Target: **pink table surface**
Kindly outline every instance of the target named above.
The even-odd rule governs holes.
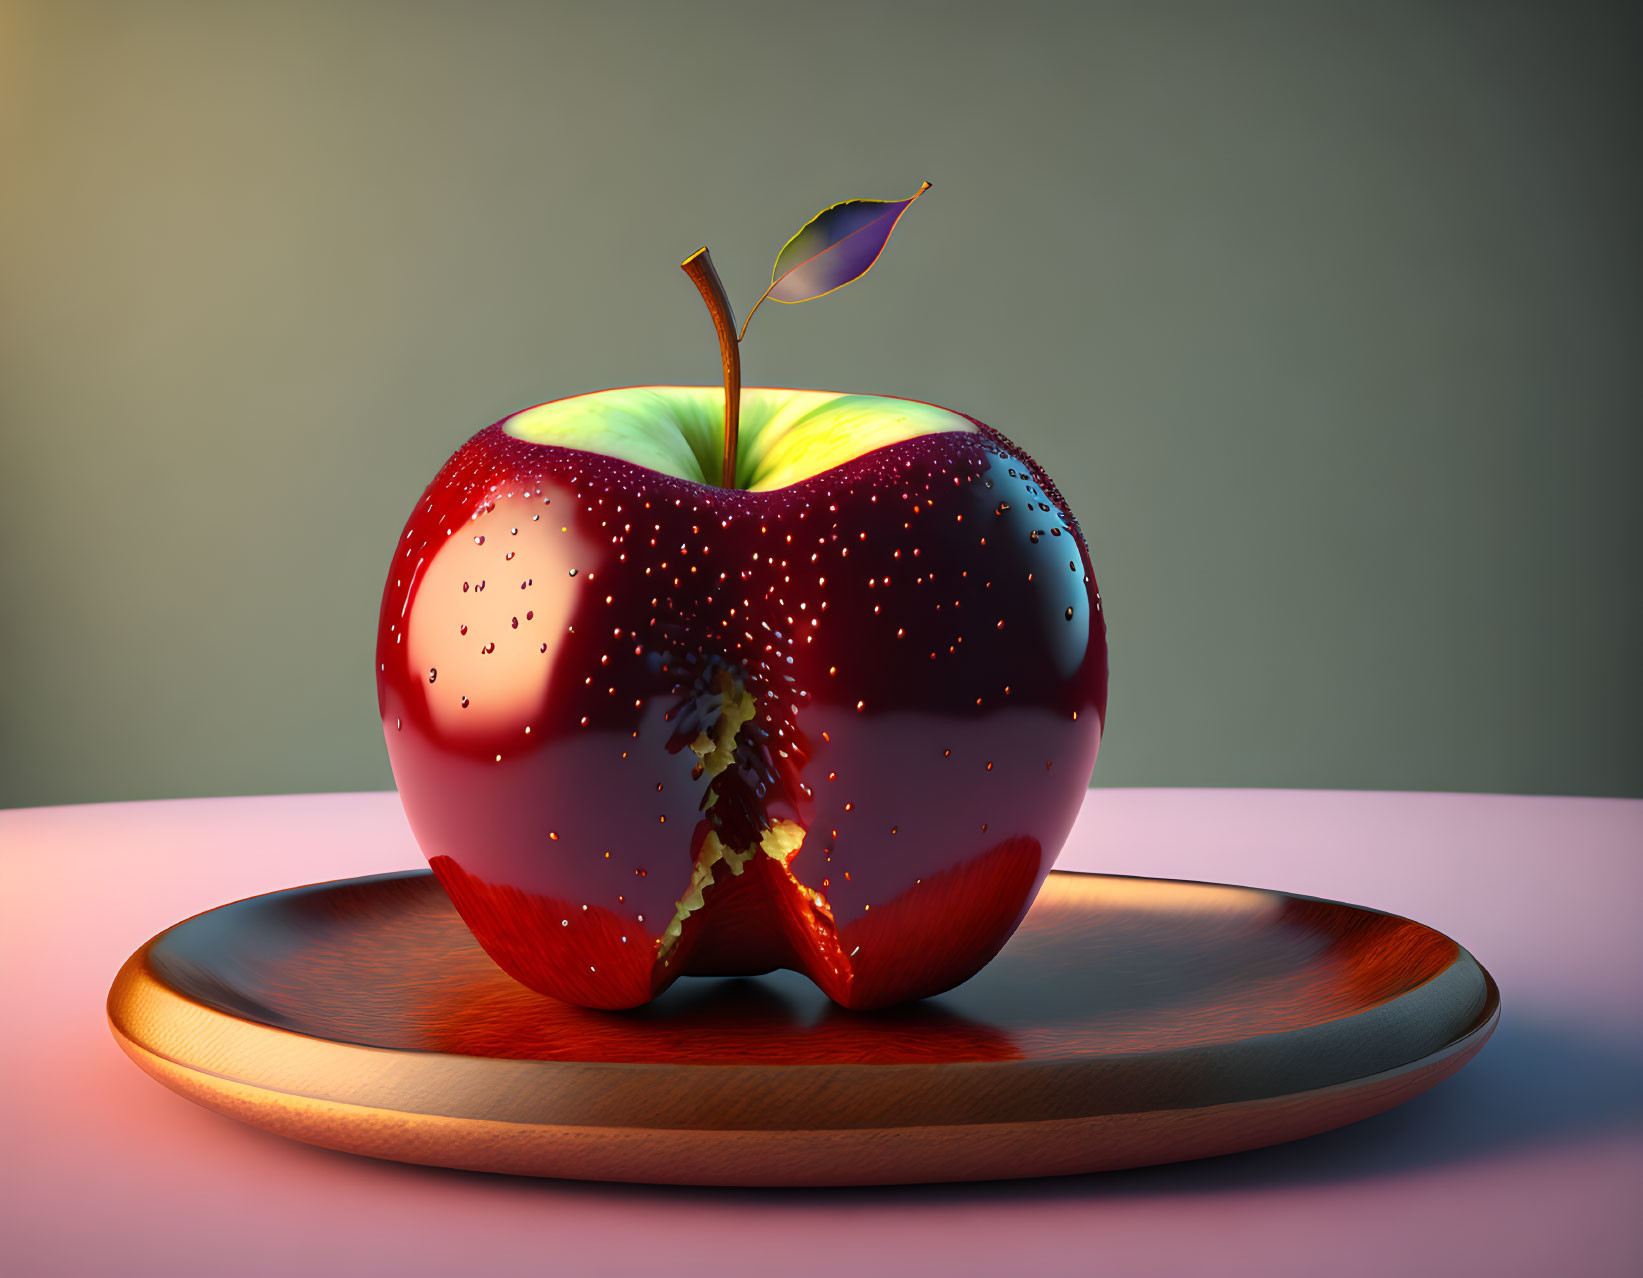
[[[360,794],[116,804],[0,812],[0,1000],[0,1268],[11,1274],[620,1274],[678,1275],[939,1273],[1292,1274],[1640,1274],[1643,1264],[1643,947],[1636,921],[1643,880],[1643,802],[1460,795],[1266,791],[1094,790],[1060,862],[1066,868],[1244,883],[1348,900],[1412,916],[1453,935],[1495,974],[1504,994],[1501,1027],[1477,1060],[1441,1086],[1385,1116],[1289,1146],[1173,1167],[1047,1181],[836,1191],[685,1190],[513,1179],[376,1162],[286,1142],[195,1107],[141,1075],[109,1038],[102,1002],[117,965],[145,939],[180,918],[229,900],[294,884],[421,865],[394,794]]]

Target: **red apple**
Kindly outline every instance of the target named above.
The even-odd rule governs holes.
[[[416,838],[467,925],[503,970],[540,992],[587,1007],[624,1008],[646,1003],[681,975],[802,971],[842,1006],[865,1009],[938,993],[968,979],[1000,949],[1028,910],[1080,807],[1099,745],[1107,692],[1106,632],[1086,545],[1053,483],[1023,451],[977,420],[913,400],[754,388],[742,392],[737,488],[720,487],[719,389],[653,386],[574,397],[525,410],[478,433],[444,465],[408,519],[386,582],[378,634],[378,695],[393,772]]]

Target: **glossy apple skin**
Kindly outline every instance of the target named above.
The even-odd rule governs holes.
[[[1108,690],[1105,626],[1087,547],[1053,484],[1024,453],[992,429],[927,435],[885,447],[785,489],[750,493],[681,480],[607,456],[515,439],[496,423],[459,448],[426,490],[399,539],[381,603],[377,656],[379,704],[394,775],[416,839],[477,940],[506,972],[539,992],[586,1007],[627,1008],[647,1002],[680,975],[803,971],[840,1005],[863,1010],[938,993],[973,976],[1014,932],[1051,867],[1081,804],[1099,746]],[[786,868],[761,852],[735,877],[723,866],[663,958],[660,943],[709,829],[745,848],[774,820],[802,825],[806,839]],[[717,715],[719,670],[729,670],[757,700],[758,717],[738,733],[734,766],[705,781],[689,744]]]

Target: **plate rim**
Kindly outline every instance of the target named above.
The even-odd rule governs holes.
[[[1162,1059],[1200,1047],[1007,1060],[899,1061],[672,1061],[511,1058],[378,1045],[318,1035],[261,1021],[203,1001],[175,987],[155,970],[148,956],[157,943],[194,920],[232,906],[309,891],[434,877],[428,869],[410,869],[303,884],[251,895],[194,914],[155,934],[124,962],[108,992],[107,1017],[116,1037],[174,1066],[208,1077],[297,1097],[349,1103],[325,1091],[282,1088],[238,1071],[221,1073],[189,1055],[171,1051],[140,1027],[168,1019],[159,1006],[197,1021],[202,1017],[240,1039],[312,1045],[304,1050],[317,1057],[417,1059],[427,1072],[487,1076],[492,1084],[509,1074],[570,1083],[600,1075],[610,1080],[688,1079],[691,1087],[734,1086],[737,1078],[772,1076],[802,1084],[807,1078],[847,1079],[856,1087],[870,1087],[875,1078],[905,1080],[919,1075],[968,1080],[979,1086],[1001,1079],[1044,1078],[1048,1084],[1120,1065],[1139,1070],[1147,1058]],[[1363,1086],[1438,1062],[1481,1034],[1486,1041],[1500,1015],[1500,992],[1494,978],[1462,945],[1418,920],[1406,920],[1455,943],[1456,956],[1444,969],[1386,1001],[1319,1024],[1328,1025],[1375,1013],[1467,964],[1482,977],[1483,995],[1471,1017],[1444,1042],[1395,1065],[1308,1088],[1287,1088],[1278,1083],[1265,1092],[1190,1104],[1118,1109],[1077,1106],[1079,1114],[1171,1112]],[[1325,898],[1243,885],[1057,869],[1051,874],[1068,878],[1097,878],[1227,888],[1284,899],[1302,899],[1402,920],[1405,916]],[[943,1118],[941,1124],[1017,1121],[1051,1121],[1078,1116],[1063,1109],[1035,1116],[967,1120],[958,1111]],[[1282,1038],[1314,1027],[1234,1038],[1219,1046]],[[397,1108],[394,1113],[463,1117],[446,1109]],[[723,1124],[673,1128],[693,1131],[726,1130]],[[522,1115],[509,1121],[562,1125]],[[774,1130],[749,1125],[735,1130]]]

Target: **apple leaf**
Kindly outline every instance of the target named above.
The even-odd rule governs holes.
[[[912,197],[898,201],[860,199],[841,202],[821,211],[788,240],[778,255],[773,268],[771,285],[764,296],[790,305],[824,296],[861,277],[875,264],[901,214],[931,186],[926,181]]]

